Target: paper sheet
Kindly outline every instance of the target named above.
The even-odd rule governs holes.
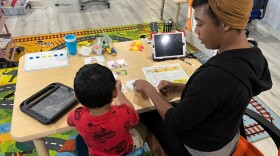
[[[110,61],[107,62],[108,68],[113,69],[125,67],[129,66],[128,65],[124,59],[118,59],[120,60]]]
[[[156,87],[159,83],[162,80],[166,80],[175,83],[186,83],[189,77],[188,76],[179,64],[168,64],[170,65],[154,66],[150,67],[146,67],[142,68],[143,71],[147,81],[149,81],[152,85]]]
[[[126,88],[124,84],[122,84],[121,92],[122,91],[124,93],[128,92],[127,91]]]
[[[128,75],[127,74],[127,70],[125,69],[118,68],[116,69],[112,69],[112,72],[117,75],[122,76]]]
[[[105,60],[104,56],[94,56],[92,57],[88,57],[84,58],[85,65],[86,64],[98,63],[102,65],[103,65],[106,60]]]
[[[124,94],[125,93],[127,92],[126,88],[124,84],[122,84],[121,90]],[[118,75],[114,73],[113,74],[115,79],[117,79]]]
[[[127,81],[125,84],[125,86],[129,88],[130,90],[134,91],[134,84],[136,80],[137,79],[132,79],[134,80]]]
[[[24,71],[41,70],[43,69],[56,68],[62,67],[69,66],[68,61],[67,51],[65,50],[56,50],[54,51],[41,52],[31,53],[27,53],[25,56],[25,58]]]

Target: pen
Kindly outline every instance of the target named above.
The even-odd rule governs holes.
[[[179,58],[179,59],[188,64],[194,67],[195,67],[195,65],[182,58]]]

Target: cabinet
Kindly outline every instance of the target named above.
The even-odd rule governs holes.
[[[7,44],[5,48],[0,47],[0,63],[1,65],[6,64],[10,64],[14,66],[14,55],[17,48],[16,42],[12,37],[12,36],[7,27],[6,22],[6,18],[3,12],[2,13],[2,9],[0,9],[0,29],[2,33],[1,32],[0,37],[2,42],[2,39],[10,39],[10,40]]]

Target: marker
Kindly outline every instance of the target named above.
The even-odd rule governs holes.
[[[182,58],[179,58],[179,59],[188,64],[194,67],[195,67],[195,65]]]

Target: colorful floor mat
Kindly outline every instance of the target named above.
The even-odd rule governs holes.
[[[122,26],[103,28],[75,31],[41,35],[20,37],[15,38],[18,46],[21,52],[15,54],[15,59],[17,62],[19,58],[26,53],[35,52],[46,51],[65,48],[65,42],[63,38],[66,34],[72,33],[77,35],[78,47],[87,46],[92,43],[95,38],[102,36],[104,31],[112,38],[114,42],[119,42],[133,40],[147,37],[151,34],[150,23],[133,25],[126,26]],[[38,154],[32,141],[20,143],[12,139],[10,134],[11,120],[13,105],[15,85],[17,80],[17,67],[9,67],[0,69],[0,156],[17,156],[15,155],[37,156]],[[51,156],[55,156],[60,148],[64,145],[67,140],[73,139],[76,134],[75,130],[67,132],[53,135],[45,138],[46,144]],[[280,120],[278,116],[273,112],[261,101],[256,96],[250,101],[249,107],[256,111],[265,117],[279,127]],[[267,137],[267,135],[260,126],[249,118],[244,117],[246,132],[250,141],[255,141]],[[189,44],[188,45],[188,51],[197,52],[196,48]],[[158,31],[161,32],[163,28],[163,24],[158,21]]]
[[[265,104],[258,98],[257,97],[253,97],[251,100],[249,106],[248,104],[248,108],[253,110],[262,116],[270,122],[280,129],[280,118]],[[263,128],[256,122],[251,118],[250,117],[245,115],[243,118],[245,129],[245,131],[247,138],[250,142],[254,142],[268,137],[269,136],[267,132],[265,132]]]
[[[27,52],[29,53],[32,52],[49,51],[51,50],[62,49],[66,47],[64,37],[67,34],[75,34],[77,37],[78,47],[87,46],[93,42],[97,37],[103,36],[103,32],[110,36],[113,42],[120,42],[139,39],[149,37],[151,33],[150,26],[151,24],[148,23],[144,24],[133,25],[113,27],[95,29],[81,30],[68,32],[64,32],[49,34],[30,36],[21,37],[13,38],[16,40],[18,47],[23,51],[15,55],[15,59],[16,61],[23,55]],[[158,31],[161,32],[163,28],[163,23],[157,23],[158,27]]]

